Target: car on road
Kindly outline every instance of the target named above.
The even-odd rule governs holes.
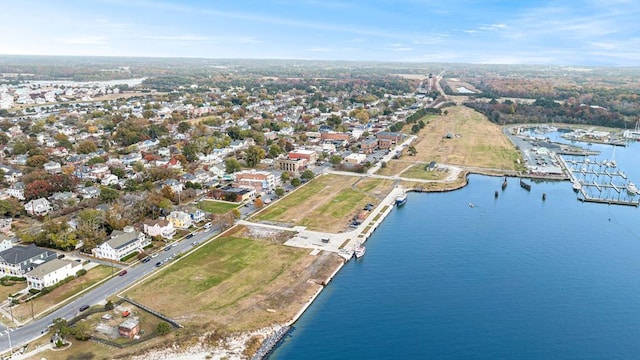
[[[122,270],[119,274],[119,276],[123,276],[127,274],[127,270],[126,269]]]
[[[193,237],[195,235],[193,234],[189,234],[185,236],[187,237],[185,238],[189,239]]]
[[[142,263],[146,263],[150,261],[151,259],[151,257],[146,257],[142,259]]]
[[[165,246],[164,251],[168,251],[173,247],[170,245],[166,247]]]
[[[62,259],[65,258],[65,254],[59,254],[58,257],[58,259]]]
[[[163,266],[162,265],[163,263],[162,262],[158,262],[154,265],[157,267]]]
[[[159,254],[157,253],[155,253],[151,255],[152,258],[156,258]]]
[[[89,309],[90,306],[88,305],[82,305],[79,309],[80,312],[82,312],[88,309]]]

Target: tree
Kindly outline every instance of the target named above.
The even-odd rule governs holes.
[[[178,132],[183,133],[183,134],[191,130],[191,125],[189,122],[183,121],[184,122],[180,122],[177,127]]]
[[[46,156],[42,155],[33,155],[28,158],[26,163],[28,166],[35,167],[42,167],[47,161],[48,163],[48,159]]]
[[[331,164],[335,166],[340,164],[342,162],[342,158],[340,156],[336,155],[332,155],[329,160]]]
[[[25,199],[28,201],[34,199],[45,197],[49,197],[54,192],[52,184],[46,180],[35,180],[25,185],[24,192]]]
[[[156,330],[157,334],[161,336],[164,335],[168,334],[171,330],[171,325],[166,322],[162,321],[158,323]]]
[[[410,156],[415,156],[417,154],[417,150],[416,150],[415,146],[412,145],[408,147],[407,150]]]
[[[258,209],[262,208],[264,205],[264,203],[260,197],[259,197],[254,200],[254,206]]]
[[[258,146],[252,145],[246,150],[245,159],[246,162],[249,167],[254,167],[265,157],[265,153],[264,149]]]
[[[21,214],[24,209],[23,205],[16,199],[12,197],[8,198],[0,201],[0,215],[13,217],[19,214]]]
[[[182,153],[185,157],[188,162],[194,162],[198,160],[198,156],[197,155],[199,151],[199,146],[194,142],[188,142],[182,149]]]
[[[308,181],[313,179],[315,176],[315,175],[312,170],[311,170],[308,169],[303,171],[300,177],[302,179],[304,179]]]
[[[241,166],[239,162],[234,158],[227,158],[225,161],[225,172],[229,174],[231,174],[241,170]]]
[[[300,179],[298,178],[292,178],[290,184],[294,187],[298,187],[301,183]]]
[[[95,142],[90,140],[86,140],[81,142],[77,145],[77,147],[76,151],[81,154],[88,154],[97,151],[97,146]]]
[[[289,172],[285,171],[283,173],[282,171],[280,178],[282,182],[286,182],[286,181],[290,180],[291,176],[291,174]]]
[[[285,190],[281,187],[277,187],[274,191],[276,195],[276,196],[280,197],[284,196],[285,192]]]
[[[81,320],[81,321],[76,322],[74,327],[73,329],[73,333],[74,337],[78,340],[85,341],[89,339],[91,337],[92,329],[89,323],[85,320]]]
[[[277,144],[272,144],[269,148],[269,156],[272,158],[277,158],[281,153],[282,155],[282,148]]]
[[[119,196],[119,192],[116,190],[106,186],[100,186],[100,193],[99,197],[101,201],[106,202],[112,202],[116,200]]]
[[[105,312],[106,311],[110,311],[114,309],[114,305],[112,301],[110,300],[108,300],[104,307]]]

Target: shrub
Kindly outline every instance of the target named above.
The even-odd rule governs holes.
[[[36,294],[40,292],[40,290],[32,288],[30,290],[29,288],[29,293],[34,294]]]
[[[82,269],[81,269],[77,272],[77,276],[81,276],[86,275],[87,271],[88,270]]]
[[[171,328],[170,324],[166,323],[168,322],[161,321],[163,322],[158,323],[156,330],[157,334],[162,336],[167,334],[170,332]]]

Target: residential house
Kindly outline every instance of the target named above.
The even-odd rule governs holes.
[[[172,223],[175,228],[180,229],[185,229],[189,228],[192,224],[192,220],[191,216],[187,213],[182,211],[173,211],[165,218]]]
[[[53,251],[49,249],[40,248],[32,244],[27,246],[13,246],[0,252],[0,276],[21,276],[39,266],[57,258],[57,254]]]
[[[14,220],[10,217],[6,217],[8,218],[0,218],[0,232],[6,234],[12,233],[11,232],[11,228],[12,220]],[[0,251],[4,250],[0,244]]]
[[[123,231],[115,230],[111,233],[109,240],[102,243],[92,250],[95,257],[117,261],[137,251],[143,251],[144,247],[151,244],[151,240],[144,235],[144,233],[135,231],[132,226],[128,226],[123,229]]]
[[[254,196],[255,196],[255,190],[246,188],[238,188],[236,187],[229,186],[221,188],[216,188],[209,191],[207,195],[210,198],[229,201],[240,202],[247,200]]]
[[[125,155],[121,158],[123,165],[133,165],[133,164],[142,160],[142,156],[140,152],[132,152],[132,153]]]
[[[8,166],[4,165],[0,165],[0,170],[4,173],[4,177],[7,182],[10,183],[14,183],[18,181],[20,177],[24,174],[20,171]]]
[[[62,171],[61,164],[57,162],[51,161],[49,161],[43,165],[45,171],[51,174],[55,174],[63,172]]]
[[[77,272],[83,268],[81,263],[73,261],[56,258],[45,263],[26,273],[25,275],[28,287],[30,290],[31,288],[40,290],[46,287],[50,287],[71,276],[76,276]]]
[[[112,174],[109,174],[107,175],[101,179],[101,185],[106,186],[114,185],[118,184],[119,180],[119,179],[116,175]]]
[[[25,187],[23,182],[14,182],[10,187],[6,189],[6,194],[20,200],[25,200],[24,191],[24,187]]]
[[[168,239],[171,239],[175,235],[176,231],[174,227],[172,222],[163,219],[154,220],[148,219],[143,222],[143,229],[144,233],[151,237],[158,236]]]
[[[176,194],[177,194],[183,191],[183,184],[178,181],[179,180],[173,179],[168,179],[164,182],[164,186],[166,186],[170,187],[172,191]]]
[[[138,320],[131,318],[129,319],[128,319],[118,326],[118,331],[120,336],[125,337],[132,339],[133,338],[140,332],[140,328]]]
[[[24,205],[25,210],[29,215],[42,216],[46,215],[50,211],[53,209],[49,201],[45,198],[40,198],[38,199],[34,199],[30,201]]]
[[[190,210],[189,214],[193,222],[195,223],[203,221],[206,219],[206,213],[199,209],[196,209],[191,211]]]
[[[91,199],[96,198],[100,195],[100,189],[94,186],[90,186],[88,187],[84,187],[78,190],[78,194],[85,198]]]

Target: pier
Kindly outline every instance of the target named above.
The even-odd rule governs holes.
[[[614,179],[619,178],[623,180],[627,180],[627,176],[622,171],[612,172],[606,169],[597,172],[593,167],[608,167],[605,161],[597,162],[592,162],[587,159],[581,160],[569,160],[571,164],[580,166],[581,169],[571,168],[561,156],[560,161],[566,170],[570,179],[573,184],[579,184],[579,193],[578,200],[585,202],[589,202],[613,205],[640,206],[640,200],[620,198],[623,190],[627,190],[628,185],[622,185],[614,183]],[[618,198],[594,196],[589,195],[587,191],[588,187],[595,188],[600,193],[607,189],[612,189],[618,194]],[[582,174],[583,178],[579,179],[575,174]],[[592,180],[587,181],[587,175],[591,175]],[[607,181],[598,181],[601,177],[609,180]]]

